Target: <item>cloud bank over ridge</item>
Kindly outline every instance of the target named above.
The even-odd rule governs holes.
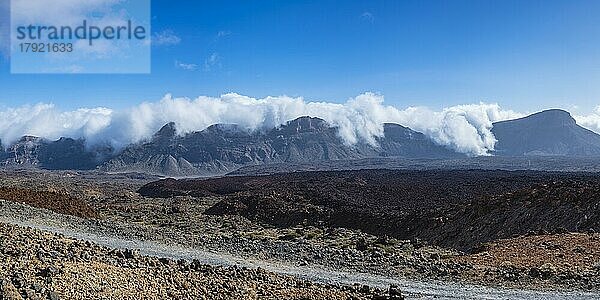
[[[62,137],[85,138],[90,145],[109,144],[118,149],[128,144],[142,141],[149,138],[166,123],[175,121],[179,134],[202,130],[213,124],[222,123],[237,124],[250,130],[271,129],[301,116],[318,117],[339,128],[340,135],[349,145],[362,141],[375,144],[375,137],[383,136],[383,123],[397,123],[423,133],[437,143],[470,155],[486,155],[494,147],[495,139],[490,130],[493,122],[521,117],[525,114],[503,109],[498,105],[483,103],[448,107],[438,111],[423,107],[410,107],[402,109],[385,105],[383,96],[371,93],[364,93],[343,103],[319,102],[310,102],[303,99],[284,96],[268,97],[261,99],[230,93],[219,97],[177,98],[168,94],[158,101],[145,103],[123,110],[114,110],[107,108],[83,108],[71,111],[62,111],[50,104],[41,104],[4,109],[0,109],[0,138],[5,147],[25,135],[39,136],[52,140]],[[575,117],[579,124],[600,133],[600,107],[593,115]]]

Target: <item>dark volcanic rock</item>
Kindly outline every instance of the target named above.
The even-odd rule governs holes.
[[[492,239],[484,237],[493,237],[504,238],[531,233],[541,234],[548,233],[583,232],[600,230],[600,207],[598,203],[600,196],[600,180],[597,176],[565,177],[561,178],[549,179],[515,191],[476,200],[459,211],[459,218],[454,219],[451,227],[445,228],[445,236],[457,236],[456,244],[465,244],[469,241],[487,241]]]
[[[310,200],[306,199],[300,195],[292,193],[285,193],[269,192],[259,193],[246,193],[230,199],[226,201],[222,201],[205,211],[205,214],[212,215],[240,215],[255,221],[262,221],[280,227],[289,227],[301,224],[307,220],[325,220],[333,211],[323,206],[313,204]]]
[[[498,141],[495,147],[495,155],[515,156],[530,155],[554,155],[575,157],[590,156],[600,156],[600,135],[597,134],[578,125],[568,112],[561,110],[554,109],[541,112],[520,119],[498,122],[493,124],[492,132]]]
[[[363,171],[293,173],[251,177],[231,177],[203,180],[166,180],[153,183],[142,188],[144,196],[155,197],[169,196],[169,191],[191,195],[223,195],[224,199],[205,212],[214,215],[240,215],[254,221],[258,221],[281,227],[289,227],[301,224],[351,228],[381,236],[390,236],[405,240],[418,238],[442,246],[465,250],[469,250],[481,243],[536,232],[585,232],[591,229],[600,231],[600,207],[596,204],[600,196],[600,176],[589,174],[549,173],[541,172],[469,171],[411,171],[365,170]]]

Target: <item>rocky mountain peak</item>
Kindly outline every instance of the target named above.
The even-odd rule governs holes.
[[[533,114],[523,118],[512,120],[498,122],[493,124],[492,132],[497,140],[495,147],[495,154],[513,156],[529,155],[560,156],[572,156],[576,157],[587,156],[600,156],[600,135],[595,133],[576,124],[575,120],[567,111],[556,109],[552,109]]]
[[[206,131],[218,133],[224,132],[227,133],[238,132],[245,131],[239,125],[233,124],[214,124],[205,129],[207,130]]]
[[[171,138],[175,136],[176,134],[176,124],[173,122],[169,122],[169,123],[163,126],[159,131],[155,133],[154,137],[157,138]]]
[[[295,132],[299,133],[304,132],[320,132],[330,128],[329,124],[324,120],[319,118],[304,116],[291,121],[287,122],[287,124],[281,127],[281,129],[290,132]]]
[[[507,121],[504,122],[520,122],[532,126],[572,126],[576,125],[576,122],[569,112],[559,109],[548,109],[519,119]]]

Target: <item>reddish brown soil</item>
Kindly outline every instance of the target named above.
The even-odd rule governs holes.
[[[58,213],[71,215],[86,218],[97,218],[97,212],[85,202],[79,199],[73,197],[65,193],[51,191],[31,190],[27,189],[10,187],[0,187],[0,199],[22,203],[32,206],[47,209]]]
[[[571,234],[562,234],[546,235],[522,237],[510,239],[505,239],[485,244],[482,248],[482,252],[459,258],[461,260],[471,262],[477,265],[500,267],[507,264],[507,262],[516,266],[527,268],[540,267],[546,264],[549,264],[557,268],[576,268],[589,269],[600,262],[600,234],[569,233]]]

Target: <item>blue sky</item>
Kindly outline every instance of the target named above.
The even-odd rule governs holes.
[[[401,107],[420,105],[436,108],[467,103],[496,102],[504,107],[520,111],[533,111],[550,107],[559,107],[582,112],[591,111],[600,101],[600,1],[342,1],[172,1],[152,0],[152,31],[163,41],[152,48],[152,75],[11,75],[8,59],[0,57],[0,106],[12,106],[42,102],[55,104],[63,109],[103,106],[121,108],[159,99],[166,93],[190,97],[202,95],[217,96],[231,91],[258,98],[270,95],[300,96],[312,101],[342,102],[368,90],[385,95],[386,103]]]

